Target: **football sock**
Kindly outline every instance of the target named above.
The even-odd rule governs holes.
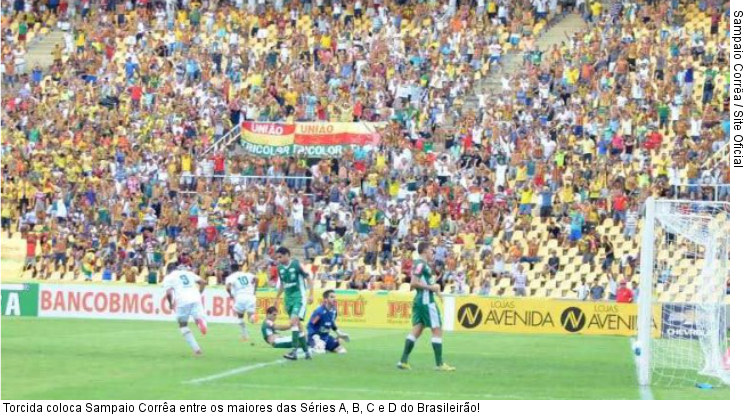
[[[240,328],[241,332],[241,337],[245,339],[249,338],[248,337],[248,332],[247,327],[245,322],[241,319],[238,324]]]
[[[300,347],[299,346],[299,338],[300,332],[298,327],[292,327],[292,346],[295,350]]]
[[[432,346],[434,351],[436,364],[437,366],[441,366],[443,364],[442,357],[442,339],[437,337],[433,337],[431,340]]]
[[[409,356],[413,349],[415,344],[416,338],[412,335],[409,334],[405,340],[404,351],[401,359],[401,363],[407,363],[408,361]]]
[[[184,339],[187,342],[194,352],[199,351],[200,351],[200,348],[198,344],[195,339],[194,335],[188,327],[181,327],[180,329]]]
[[[275,342],[273,345],[274,348],[279,348],[284,349],[293,348],[293,343],[289,341],[284,341],[286,342]]]
[[[304,334],[303,334],[299,336],[299,344],[303,351],[307,354],[309,353],[306,335]]]

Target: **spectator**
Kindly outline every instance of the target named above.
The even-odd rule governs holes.
[[[590,295],[592,300],[601,300],[605,297],[604,296],[605,289],[599,284],[599,280],[597,279],[596,278],[590,290]]]
[[[620,282],[619,287],[617,291],[617,303],[631,303],[635,302],[633,290],[629,289],[627,285],[627,281],[623,278]]]
[[[395,277],[405,274],[410,260],[403,243],[436,237],[456,243],[436,265],[459,265],[469,256],[503,253],[512,262],[538,254],[526,243],[548,223],[547,235],[591,263],[602,246],[604,272],[613,271],[615,246],[637,234],[638,203],[650,195],[713,198],[712,182],[728,178],[728,167],[704,163],[725,143],[730,123],[720,117],[727,107],[726,54],[708,54],[700,45],[725,44],[728,15],[708,8],[702,17],[718,19],[715,31],[687,33],[684,10],[655,1],[636,10],[613,6],[604,14],[601,2],[580,3],[591,22],[558,47],[541,52],[531,34],[537,10],[530,2],[504,2],[446,15],[440,3],[377,1],[378,8],[354,3],[354,19],[343,18],[351,12],[327,4],[322,14],[313,2],[276,11],[257,4],[241,9],[223,2],[205,2],[195,9],[187,2],[133,3],[131,12],[109,0],[92,18],[69,17],[70,36],[53,51],[53,65],[24,79],[26,53],[17,30],[56,25],[56,16],[43,17],[36,7],[5,19],[3,38],[3,222],[11,227],[37,224],[68,242],[53,279],[68,275],[76,251],[89,259],[77,266],[103,266],[110,257],[115,280],[139,274],[156,254],[191,254],[201,271],[218,273],[233,261],[244,259],[238,246],[247,241],[246,267],[291,232],[298,236],[309,223],[323,244],[332,248],[340,235],[345,241],[332,267],[358,269],[358,261],[377,262],[363,245],[380,246],[380,261],[394,260]],[[334,157],[223,155],[214,140],[243,122],[375,122],[376,145],[346,149]],[[495,79],[487,64],[503,57],[502,30],[511,52],[524,53],[525,64],[502,78],[500,95],[480,95],[476,111],[465,113],[464,98],[473,96],[477,78]],[[609,217],[623,225],[622,237],[609,236],[604,221]],[[437,45],[423,54],[400,33],[411,33],[423,45]],[[322,32],[313,51],[304,44],[313,31]],[[552,1],[539,12],[556,13]],[[718,198],[728,198],[728,187],[722,186]],[[697,84],[705,98],[692,94]],[[376,238],[375,242],[358,240],[363,235]]]
[[[490,280],[484,280],[478,292],[479,295],[484,296],[489,296],[491,293],[491,289],[492,289]]]
[[[635,303],[639,301],[640,293],[640,289],[637,281],[633,281],[632,284],[632,299]]]
[[[306,261],[313,259],[310,257],[309,250],[314,250],[316,256],[323,254],[325,250],[323,246],[321,237],[310,227],[305,228],[308,240],[303,246]]]
[[[616,280],[613,274],[608,274],[608,283],[607,287],[609,300],[616,300],[617,295],[618,285]]]
[[[590,293],[590,289],[587,283],[586,284],[586,279],[582,278],[580,284],[576,285],[573,291],[577,294],[577,298],[582,301],[587,299]],[[598,299],[594,297],[594,292],[592,287],[592,299]],[[597,284],[595,280],[595,287]],[[599,297],[601,300],[601,293]]]
[[[551,250],[549,259],[548,259],[547,263],[548,271],[551,277],[555,277],[556,274],[560,268],[560,259],[558,258],[555,250]]]
[[[527,275],[524,271],[524,268],[522,264],[518,264],[514,276],[513,280],[514,284],[514,291],[516,296],[527,296],[527,290],[526,292],[527,282]]]

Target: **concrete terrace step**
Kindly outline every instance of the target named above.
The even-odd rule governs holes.
[[[64,44],[64,32],[59,29],[54,29],[41,39],[35,40],[35,42],[31,43],[26,54],[26,70],[29,71],[38,63],[44,70],[48,69],[53,63],[52,51],[53,51],[56,44],[63,46]]]
[[[502,74],[515,74],[522,65],[523,55],[522,51],[508,53],[503,56],[500,69],[491,72],[483,79],[474,86],[473,93],[464,98],[463,112],[476,112],[478,103],[477,95],[487,93],[493,96],[501,93],[502,88],[501,79]],[[540,50],[544,51],[555,45],[567,40],[566,35],[571,35],[585,28],[586,24],[579,14],[569,14],[564,17],[558,17],[555,23],[537,39],[536,44]]]

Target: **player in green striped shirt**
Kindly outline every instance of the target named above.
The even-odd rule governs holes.
[[[424,328],[431,328],[432,332],[431,342],[435,355],[436,366],[435,370],[442,371],[454,371],[455,368],[444,363],[442,357],[442,322],[439,308],[436,303],[435,296],[441,298],[440,286],[436,284],[431,266],[433,258],[433,253],[429,243],[422,242],[418,243],[418,252],[421,258],[415,262],[413,269],[413,276],[410,287],[416,291],[412,309],[412,317],[413,327],[406,339],[402,357],[397,368],[410,371],[411,367],[408,363],[408,358],[414,347],[416,341],[420,336]]]
[[[302,267],[296,259],[291,259],[289,249],[281,246],[277,251],[277,256],[280,284],[275,303],[277,307],[283,293],[284,295],[285,311],[290,318],[293,350],[283,356],[290,360],[297,360],[297,350],[301,347],[305,354],[305,358],[309,360],[311,356],[306,337],[303,331],[304,327],[302,323],[306,314],[307,308],[313,301],[313,289],[311,277]]]

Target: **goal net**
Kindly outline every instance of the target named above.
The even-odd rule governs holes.
[[[725,202],[675,201],[647,199],[641,248],[641,288],[639,300],[639,380],[642,385],[681,386],[704,384],[715,386],[729,385],[729,328],[730,320],[728,299],[729,267],[730,205]]]

